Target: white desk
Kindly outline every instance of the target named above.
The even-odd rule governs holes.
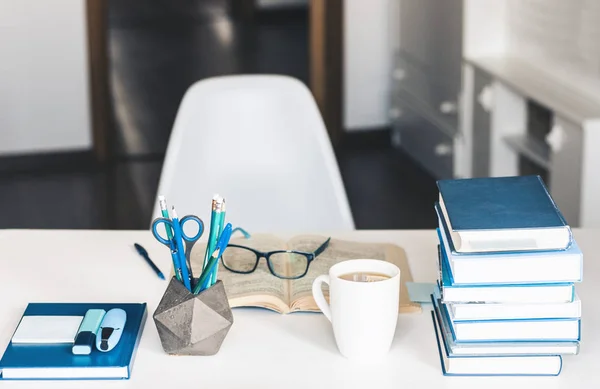
[[[211,357],[178,357],[166,355],[162,349],[152,316],[167,284],[156,276],[133,249],[132,244],[138,242],[148,249],[150,256],[166,273],[169,269],[170,257],[167,250],[155,240],[149,231],[69,231],[3,230],[0,234],[0,350],[4,349],[27,303],[36,301],[79,302],[148,302],[149,315],[130,380],[118,381],[0,381],[0,387],[37,388],[195,388],[338,388],[419,388],[423,386],[439,388],[545,388],[598,388],[600,384],[600,311],[597,298],[600,288],[600,255],[596,254],[600,230],[575,230],[575,236],[585,255],[584,282],[578,285],[577,290],[583,302],[582,341],[581,354],[564,357],[563,371],[559,377],[442,377],[430,313],[400,315],[395,342],[385,364],[369,366],[356,365],[341,357],[336,348],[329,322],[320,314],[294,314],[285,316],[259,309],[234,309],[234,323],[219,353]],[[434,281],[436,277],[436,236],[434,231],[362,231],[332,235],[336,237],[367,241],[389,241],[402,246],[407,252],[414,280],[419,282]]]

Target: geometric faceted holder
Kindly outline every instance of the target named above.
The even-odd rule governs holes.
[[[188,291],[183,284],[173,276],[153,316],[164,351],[169,354],[178,355],[198,355],[205,356],[217,354],[233,322],[233,316],[222,281],[218,281],[211,287],[196,295]]]

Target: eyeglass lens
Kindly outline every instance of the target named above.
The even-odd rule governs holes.
[[[292,278],[301,276],[305,273],[308,265],[308,260],[305,255],[294,253],[272,253],[269,258],[273,273],[279,277],[286,278]],[[256,264],[257,258],[255,253],[247,249],[235,247],[227,247],[222,257],[223,262],[226,267],[233,271],[242,272],[246,273],[251,272]]]
[[[256,254],[249,250],[241,248],[235,247],[227,247],[222,256],[222,260],[225,266],[233,271],[244,272],[249,272],[253,270],[256,264],[257,258]]]
[[[304,274],[308,265],[308,260],[305,255],[294,253],[274,253],[269,257],[273,271],[277,276],[293,278],[298,277]]]

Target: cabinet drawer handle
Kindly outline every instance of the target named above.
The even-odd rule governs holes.
[[[389,111],[389,115],[391,119],[397,119],[401,117],[403,113],[403,111],[399,108],[391,108]]]
[[[457,102],[451,101],[445,101],[440,104],[439,110],[444,114],[450,115],[451,114],[456,114],[458,111],[458,106]]]
[[[436,145],[434,151],[436,156],[447,156],[452,155],[453,151],[453,146],[449,144],[445,143],[441,143]]]
[[[400,81],[404,79],[406,75],[406,73],[404,69],[400,68],[396,68],[392,73],[392,78],[395,80]]]
[[[562,148],[566,140],[566,135],[564,129],[560,125],[556,124],[551,128],[551,131],[546,135],[545,139],[553,153],[554,152],[559,152]]]
[[[482,107],[486,112],[490,112],[493,108],[494,100],[494,94],[491,85],[488,85],[481,89],[483,90],[478,94],[477,100]]]

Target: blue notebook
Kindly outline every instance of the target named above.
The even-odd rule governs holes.
[[[0,378],[5,380],[14,379],[129,379],[136,352],[143,330],[147,314],[146,303],[133,304],[91,303],[30,303],[22,316],[84,316],[88,309],[103,309],[107,311],[113,308],[120,308],[126,311],[127,319],[120,341],[114,349],[109,352],[103,353],[94,349],[90,355],[73,355],[72,350],[72,344],[59,343],[53,344],[17,344],[9,343],[0,362]]]
[[[542,250],[562,250],[569,246],[572,238],[569,226],[539,176],[519,176],[515,177],[498,177],[446,180],[437,181],[439,192],[439,204],[442,215],[448,227],[456,252],[486,252]]]

